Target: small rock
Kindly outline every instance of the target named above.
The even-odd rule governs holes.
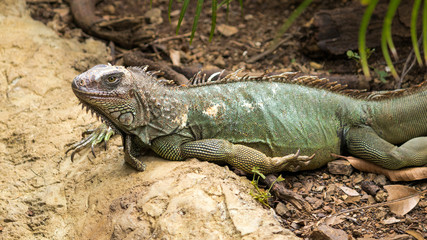
[[[282,217],[289,217],[290,215],[289,209],[286,206],[286,205],[281,202],[279,202],[276,207],[275,210],[278,215]]]
[[[109,5],[106,5],[103,9],[106,13],[110,15],[114,15],[116,13],[116,9],[115,8],[112,4],[107,4]]]
[[[348,161],[344,160],[334,160],[336,161],[329,162],[327,166],[328,166],[328,171],[333,174],[345,175],[350,176],[353,170],[353,168]]]
[[[144,15],[144,17],[149,24],[153,24],[157,25],[162,23],[163,21],[163,19],[161,15],[161,10],[158,8],[154,8],[152,9],[147,11]]]
[[[319,226],[318,225],[317,229],[312,232],[310,236],[310,239],[321,240],[342,240],[349,239],[348,235],[345,231],[338,229],[333,228],[328,226],[324,224],[323,224]]]
[[[223,57],[221,56],[223,55],[219,55],[214,61],[214,64],[219,67],[221,68],[225,66],[225,62]]]
[[[248,21],[254,19],[254,16],[252,14],[248,14],[244,16],[244,19]]]
[[[179,10],[175,10],[171,12],[170,15],[172,17],[174,17],[179,16],[181,11]]]
[[[227,37],[231,36],[237,33],[238,31],[238,29],[236,27],[228,25],[222,24],[220,24],[217,28],[219,32],[223,35]]]

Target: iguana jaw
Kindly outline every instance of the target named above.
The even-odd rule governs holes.
[[[100,120],[113,129],[114,129],[114,131],[119,133],[122,135],[125,133],[112,121],[103,113],[103,111],[87,103],[79,94],[81,94],[82,93],[77,93],[78,90],[73,89],[73,90],[75,94],[78,98],[82,107],[83,111],[84,110],[86,109],[86,113],[91,112],[92,116],[94,115],[96,116],[98,120]]]

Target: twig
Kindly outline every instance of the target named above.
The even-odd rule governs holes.
[[[172,36],[163,38],[157,39],[148,44],[148,45],[151,44],[160,43],[172,40],[180,39],[183,38],[188,37],[192,34],[190,33],[184,33],[186,34],[176,35]]]
[[[293,37],[290,35],[275,44],[267,49],[267,50],[261,53],[250,58],[247,62],[249,63],[253,63],[263,58],[274,51],[276,49],[280,46],[287,41]]]
[[[423,191],[412,194],[411,195],[385,202],[374,204],[362,207],[355,208],[342,211],[329,216],[330,217],[334,217],[342,214],[356,211],[370,208],[383,206],[395,203],[401,201],[409,199],[416,196],[420,196],[425,193],[427,193],[427,190],[423,190]]]
[[[402,72],[401,76],[398,81],[396,87],[398,89],[400,89],[404,78],[409,72],[413,67],[415,65],[416,59],[414,56],[414,49],[412,49],[412,50],[408,56],[405,62]],[[421,36],[418,40],[418,44],[420,47],[422,38]],[[411,60],[413,61],[411,63],[408,68],[408,65]]]

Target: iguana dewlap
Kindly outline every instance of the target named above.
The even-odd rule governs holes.
[[[209,82],[183,87],[162,84],[152,75],[144,69],[133,67],[127,68],[120,66],[98,65],[79,75],[73,80],[72,89],[83,105],[95,112],[110,126],[122,135],[126,161],[137,170],[143,171],[146,165],[136,157],[147,149],[151,149],[162,157],[171,160],[182,160],[193,157],[214,162],[224,162],[248,172],[254,167],[258,167],[262,173],[315,169],[334,159],[330,153],[338,154],[347,153],[372,162],[388,169],[397,169],[409,166],[427,165],[427,88],[422,86],[374,100],[366,98],[351,96],[341,85],[311,76],[299,77],[292,73],[266,77],[239,77],[230,75],[217,82]]]

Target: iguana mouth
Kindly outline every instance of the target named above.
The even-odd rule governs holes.
[[[120,132],[113,122],[109,119],[99,110],[93,107],[88,104],[83,100],[79,99],[79,104],[81,104],[82,108],[82,110],[86,110],[86,114],[90,112],[93,117],[95,115],[97,119],[104,123],[110,127],[113,128],[114,131],[119,132]]]

